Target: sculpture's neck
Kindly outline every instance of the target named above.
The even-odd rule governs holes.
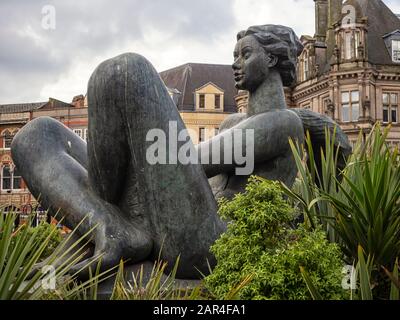
[[[271,70],[268,76],[260,86],[253,92],[249,92],[249,101],[248,105],[247,114],[249,117],[256,114],[267,112],[273,110],[280,109],[284,109],[287,107],[286,104],[284,91],[281,77],[279,73],[275,70]]]

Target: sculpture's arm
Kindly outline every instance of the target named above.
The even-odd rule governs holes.
[[[198,155],[207,176],[209,178],[225,172],[229,172],[238,167],[244,167],[245,164],[239,163],[237,155],[243,155],[247,161],[253,162],[254,165],[261,162],[267,161],[280,155],[286,152],[290,149],[288,141],[290,137],[297,139],[304,139],[303,127],[300,118],[292,112],[287,110],[259,114],[246,119],[230,129],[224,131],[220,134],[207,141],[200,143],[197,147]],[[213,160],[218,156],[220,160],[219,164],[213,164]],[[242,132],[242,139],[236,134],[235,138],[235,132]],[[233,161],[225,163],[225,157]],[[212,152],[213,146],[217,153]],[[228,141],[233,141],[231,146]]]

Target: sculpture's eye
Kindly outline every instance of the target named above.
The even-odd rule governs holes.
[[[247,51],[243,54],[244,59],[246,59],[250,58],[251,54],[251,52]]]

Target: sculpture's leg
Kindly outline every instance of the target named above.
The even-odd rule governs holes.
[[[141,231],[140,227],[124,218],[119,209],[100,198],[89,186],[87,168],[87,158],[86,143],[61,123],[49,117],[42,117],[29,122],[15,137],[12,144],[12,153],[13,159],[33,195],[39,199],[43,207],[48,208],[53,215],[60,210],[60,216],[65,216],[65,223],[69,228],[74,228],[84,219],[78,230],[78,234],[83,234],[97,225],[93,232],[95,245],[95,255],[100,253],[104,254],[103,263],[103,269],[116,264],[121,257],[128,256],[139,260],[144,259],[149,255],[152,247],[151,239]]]
[[[182,164],[176,158],[177,151],[186,142],[176,142],[177,137],[169,134],[175,127],[178,133],[185,128],[178,111],[158,74],[149,62],[141,56],[134,54],[125,54],[100,64],[90,79],[88,92],[89,110],[89,141],[88,145],[89,167],[89,175],[92,186],[100,196],[110,202],[119,206],[130,220],[137,221],[151,234],[154,242],[153,257],[157,257],[161,253],[161,258],[169,262],[171,267],[180,255],[179,277],[193,277],[200,276],[196,268],[204,272],[208,272],[207,259],[213,265],[213,258],[208,249],[224,230],[224,225],[217,216],[217,206],[201,164]],[[151,165],[146,158],[147,150],[155,141],[147,142],[146,137],[151,129],[159,129],[166,134],[167,159],[171,164],[159,164]],[[174,156],[169,157],[168,152],[173,144],[178,144]]]

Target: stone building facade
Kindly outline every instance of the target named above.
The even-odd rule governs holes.
[[[187,127],[193,131],[193,140],[196,144],[200,140],[208,139],[217,133],[220,125],[227,115],[236,112],[235,97],[237,93],[234,87],[233,73],[230,66],[198,64],[186,64],[186,65],[162,72],[160,76],[164,81]],[[31,211],[37,210],[38,204],[30,193],[13,162],[11,156],[10,145],[15,134],[26,124],[33,119],[43,116],[48,116],[56,119],[72,130],[84,140],[88,139],[88,120],[87,97],[80,95],[73,98],[72,103],[67,103],[51,98],[47,102],[5,105],[0,105],[0,210],[19,212],[22,220],[26,219]]]
[[[366,135],[377,121],[383,122],[384,126],[391,124],[392,129],[388,139],[390,144],[400,146],[400,112],[399,108],[400,90],[400,19],[380,0],[347,0],[342,4],[342,0],[314,0],[315,6],[316,29],[314,36],[301,36],[304,49],[298,61],[298,75],[297,84],[292,88],[286,88],[287,103],[289,107],[307,108],[329,116],[339,123],[353,143],[357,140],[361,128]],[[245,112],[247,96],[246,92],[240,92],[236,98],[239,110]]]

